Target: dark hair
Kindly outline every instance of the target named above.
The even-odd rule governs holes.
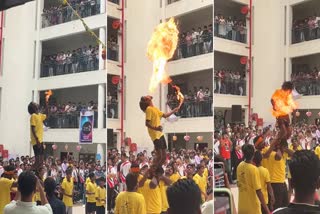
[[[28,113],[31,115],[35,113],[37,113],[36,110],[36,108],[35,103],[31,102],[30,102],[28,106]]]
[[[145,97],[141,97],[139,104],[140,108],[144,113],[149,105],[148,99]]]
[[[196,183],[192,180],[188,179],[180,179],[172,185],[168,187],[166,193],[167,193],[167,197],[171,213],[178,214],[176,213],[191,214],[195,214],[199,211],[201,203],[201,195],[200,190]]]
[[[95,175],[92,171],[90,174],[89,172],[89,177],[90,179],[94,178]]]
[[[53,196],[56,188],[56,184],[55,180],[51,177],[49,177],[45,179],[44,184],[44,189],[47,195],[49,196]]]
[[[254,154],[254,146],[250,144],[246,144],[242,146],[242,150],[244,155],[245,160],[251,160]]]
[[[161,176],[164,172],[163,168],[160,166],[155,170],[156,175],[157,174],[161,174]]]
[[[293,188],[294,188],[297,194],[302,195],[307,195],[314,194],[314,192],[317,187],[317,183],[319,179],[320,173],[320,163],[319,159],[312,151],[306,150],[302,150],[300,151],[296,151],[292,157],[292,159],[290,163],[289,164],[289,168],[291,173],[292,179],[291,178]]]
[[[255,151],[253,159],[253,161],[258,167],[261,163],[262,159],[262,155],[260,151],[258,150],[256,151]]]
[[[71,175],[72,173],[72,168],[70,167],[68,167],[66,171],[66,175]]]
[[[126,183],[128,191],[134,191],[134,189],[137,185],[138,181],[138,177],[134,174],[132,173],[128,173],[128,175],[126,177]]]
[[[285,90],[293,90],[294,87],[292,82],[291,81],[287,81],[282,84],[282,89]]]
[[[37,180],[36,176],[30,171],[25,171],[21,173],[18,178],[18,189],[21,193],[21,195],[26,197],[30,196],[34,191],[35,193],[36,188]]]

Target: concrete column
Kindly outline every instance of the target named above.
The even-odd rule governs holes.
[[[105,61],[107,60],[102,59],[102,52],[103,48],[101,44],[99,46],[99,70],[105,70],[106,68],[105,63],[106,65]],[[106,44],[106,32],[105,28],[100,28],[99,31],[99,37],[101,41],[105,44]]]
[[[100,161],[101,165],[103,165],[105,160],[105,154],[102,144],[97,144],[97,154],[100,154],[101,158]]]
[[[98,87],[98,118],[94,118],[97,119],[98,119],[98,129],[103,129],[104,117],[104,105],[106,100],[105,89],[105,84],[99,84]]]
[[[100,12],[101,14],[106,13],[106,2],[109,0],[100,0]]]
[[[35,90],[33,94],[33,102],[35,102],[39,104],[40,100],[40,92]]]

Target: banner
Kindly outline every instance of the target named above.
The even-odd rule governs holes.
[[[94,112],[92,111],[87,111],[83,112],[80,112],[80,138],[79,143],[82,144],[92,144],[93,131],[94,119]]]

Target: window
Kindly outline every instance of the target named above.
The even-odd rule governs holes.
[[[284,59],[284,81],[286,81],[287,75],[286,76],[287,70],[287,61],[285,57]]]
[[[287,37],[286,39],[287,33],[287,6],[285,6],[284,9],[284,45],[286,45],[287,41],[286,42]]]

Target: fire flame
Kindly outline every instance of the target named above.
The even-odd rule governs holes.
[[[177,93],[177,97],[176,97],[179,102],[179,108],[180,108],[184,101],[184,96],[181,92],[180,87],[179,87],[175,85],[171,87],[173,87],[176,91]]]
[[[278,117],[287,115],[291,113],[296,109],[298,108],[298,105],[294,100],[291,92],[279,89],[275,91],[276,92],[272,95],[273,107],[272,114],[274,117]]]
[[[46,97],[45,95],[46,103],[48,103],[50,96],[52,96],[53,95],[52,90],[49,90],[45,92]]]
[[[153,72],[149,86],[149,91],[154,92],[160,82],[166,83],[170,83],[171,81],[170,77],[166,74],[165,69],[166,64],[168,60],[172,58],[176,49],[178,41],[178,36],[179,32],[173,18],[171,18],[168,22],[162,23],[157,26],[154,31],[148,45],[147,55],[150,60],[153,61]]]

